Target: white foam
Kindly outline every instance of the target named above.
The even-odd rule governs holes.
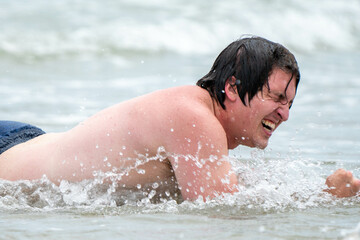
[[[289,4],[284,0],[275,2],[262,2],[255,4],[251,2],[243,1],[238,9],[238,14],[229,14],[237,5],[235,1],[215,2],[212,7],[203,8],[207,3],[200,1],[187,4],[176,2],[170,7],[160,1],[152,1],[145,3],[130,2],[119,4],[119,12],[106,11],[107,6],[96,1],[82,6],[85,10],[75,9],[76,13],[64,21],[64,15],[52,16],[52,21],[36,17],[37,12],[47,11],[47,5],[34,1],[34,18],[14,18],[12,13],[24,14],[25,9],[21,9],[16,3],[10,4],[6,15],[10,24],[5,25],[0,36],[0,52],[10,57],[38,60],[50,58],[92,58],[102,56],[114,56],[133,54],[156,54],[164,52],[172,52],[185,55],[204,54],[216,54],[232,41],[244,34],[251,34],[260,35],[281,43],[298,52],[327,51],[359,51],[360,17],[360,5],[358,1],[352,0],[345,2],[328,1],[306,2],[298,0]],[[56,6],[62,11],[74,11],[73,6],[65,3]],[[141,11],[144,16],[140,17],[137,11]],[[42,24],[37,24],[41,21],[46,21]],[[121,59],[118,63],[123,64]],[[96,7],[98,11],[94,14]]]
[[[234,194],[220,194],[217,198],[205,200],[201,197],[195,202],[184,202],[176,207],[173,199],[165,200],[169,193],[153,203],[154,198],[160,187],[159,183],[153,183],[148,186],[139,186],[138,191],[127,189],[119,189],[117,182],[126,173],[117,169],[107,173],[96,172],[93,180],[86,180],[77,183],[73,183],[63,180],[58,187],[45,177],[39,180],[29,181],[25,180],[13,182],[0,180],[0,209],[27,209],[33,211],[86,206],[90,212],[92,208],[97,211],[99,207],[106,207],[127,204],[140,206],[143,211],[158,211],[164,208],[170,208],[172,212],[176,208],[184,210],[225,207],[229,210],[235,207],[240,211],[251,211],[262,212],[285,211],[292,209],[302,209],[332,206],[339,204],[344,205],[355,205],[359,203],[360,198],[356,197],[345,199],[336,199],[323,191],[325,188],[323,170],[321,166],[305,159],[267,159],[262,151],[255,150],[251,159],[229,159],[232,163],[239,180],[239,192]],[[159,149],[159,153],[157,157],[146,159],[141,157],[134,167],[130,167],[124,170],[138,169],[142,163],[155,160],[164,157],[163,149]],[[191,157],[187,161],[205,162],[203,161],[196,161],[196,157]],[[114,182],[105,183],[103,179],[109,179]],[[143,193],[144,187],[149,189]]]

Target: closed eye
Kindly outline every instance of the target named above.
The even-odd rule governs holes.
[[[270,91],[270,89],[268,89],[268,94],[267,92],[268,97],[274,101],[274,102],[278,102],[282,104],[283,105],[284,105],[288,104],[289,108],[289,110],[292,106],[293,102],[293,100],[289,101],[287,97],[287,96],[282,93],[275,93]]]
[[[293,100],[291,100],[290,102],[286,96],[282,94],[278,94],[277,97],[273,98],[275,102],[279,102],[283,105],[289,104],[288,105],[290,110],[291,106],[292,108]]]
[[[284,101],[286,101],[285,104],[287,103],[287,99],[286,98],[283,94],[279,94],[278,97],[278,101],[282,103],[284,103]]]
[[[293,104],[293,101],[290,101],[289,104],[289,108],[290,110]]]
[[[288,99],[284,96],[286,95],[280,94],[276,94],[278,95],[274,95],[277,97],[274,97],[274,101],[277,102],[279,102],[284,105],[288,103]]]

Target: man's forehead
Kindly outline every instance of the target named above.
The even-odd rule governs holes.
[[[265,86],[269,91],[278,93],[289,94],[296,94],[296,80],[294,76],[290,73],[288,73],[280,69],[278,69],[278,71],[273,72],[269,77],[269,78]]]
[[[295,82],[294,76],[291,72],[287,72],[278,68],[275,68],[269,76],[268,79],[268,84],[271,85],[271,84],[282,85],[288,86],[291,82]]]

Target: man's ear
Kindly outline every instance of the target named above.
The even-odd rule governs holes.
[[[225,94],[227,98],[231,101],[236,101],[236,100],[238,96],[237,87],[235,83],[236,83],[236,79],[233,75],[232,77],[229,77],[225,84]]]

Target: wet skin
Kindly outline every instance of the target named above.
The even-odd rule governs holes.
[[[240,144],[251,147],[265,148],[271,136],[280,124],[289,119],[289,108],[296,94],[295,83],[290,74],[275,68],[269,77],[269,85],[264,87],[252,100],[243,105],[234,86],[235,77],[229,78],[225,85],[225,110],[211,98],[207,91],[197,86],[186,86],[162,90],[123,102],[101,111],[67,132],[46,134],[12,148],[0,155],[0,178],[9,180],[38,179],[45,175],[52,181],[57,184],[64,180],[75,182],[93,178],[102,173],[110,173],[112,177],[104,177],[104,181],[115,181],[118,186],[130,189],[137,189],[139,185],[148,186],[158,182],[162,189],[173,194],[180,193],[184,199],[193,200],[200,196],[213,197],[223,193],[232,193],[237,191],[238,181],[227,158],[229,149],[233,149]]]

